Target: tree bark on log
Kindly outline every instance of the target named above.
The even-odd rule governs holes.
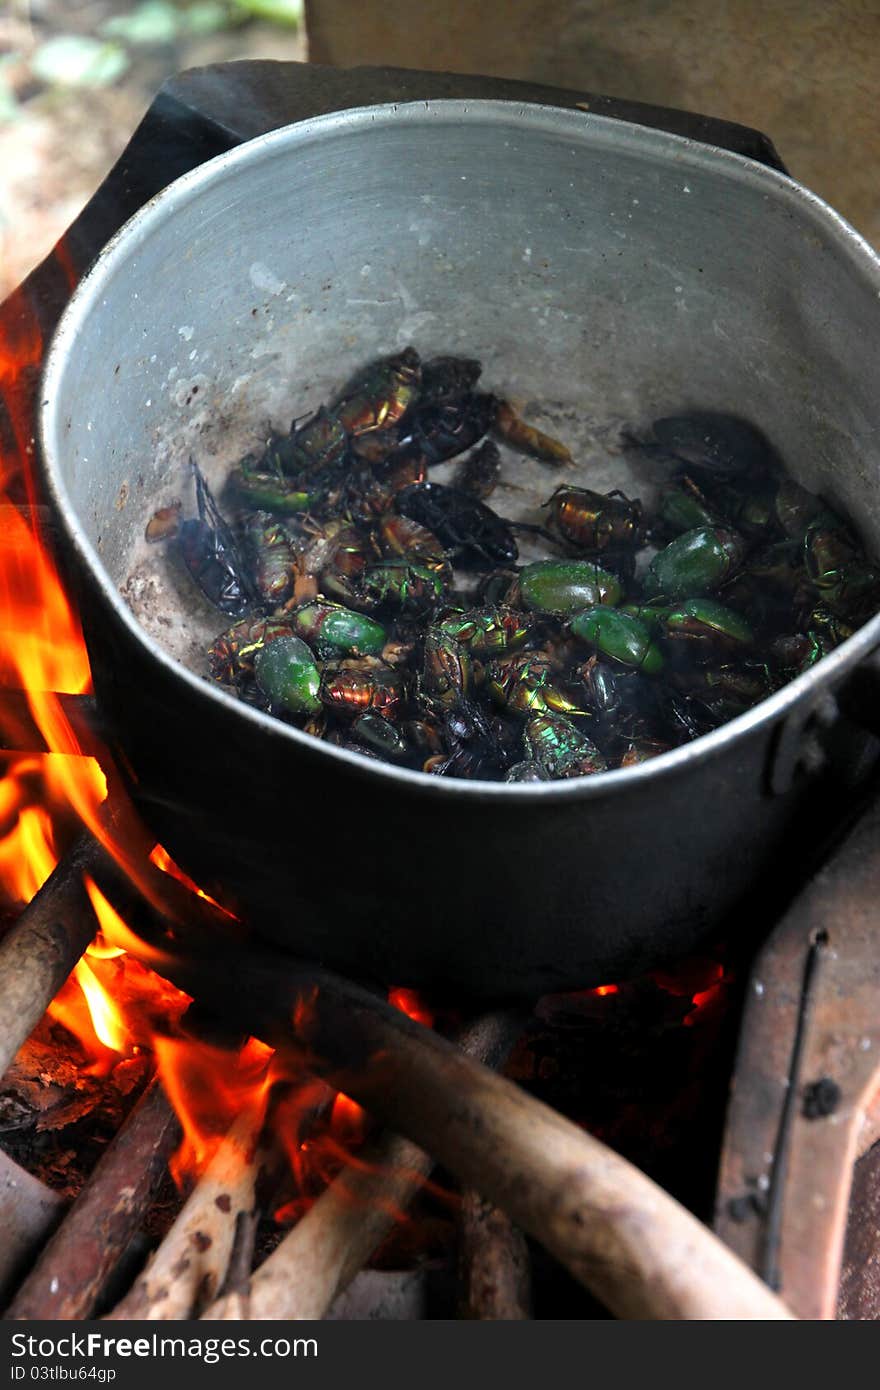
[[[0,1306],[4,1306],[7,1299],[14,1291],[17,1281],[64,1214],[65,1203],[62,1198],[22,1168],[0,1150],[0,1255]]]
[[[91,873],[103,853],[91,836],[84,836],[62,860],[0,943],[0,1077],[4,1074],[97,931],[97,923],[82,881],[83,873]]]
[[[412,1142],[392,1133],[379,1136],[359,1154],[355,1166],[347,1167],[328,1187],[252,1277],[248,1296],[240,1290],[216,1300],[203,1315],[206,1320],[271,1319],[320,1320],[396,1224],[434,1167],[434,1159]],[[514,1013],[497,1013],[483,1017],[462,1032],[458,1041],[465,1052],[494,1066],[501,1065],[525,1022]]]
[[[524,1320],[530,1317],[530,1263],[526,1240],[507,1215],[470,1189],[464,1194],[459,1221],[460,1244],[459,1253],[460,1315],[464,1319],[483,1320]]]
[[[157,1079],[153,1081],[122,1126],[67,1216],[43,1252],[4,1316],[8,1319],[80,1319],[92,1316],[104,1283],[137,1228],[155,1190],[164,1175],[167,1162],[179,1138],[180,1128]]]
[[[257,1204],[257,1186],[274,1165],[274,1154],[261,1142],[265,1111],[262,1100],[242,1111],[204,1172],[161,1245],[128,1294],[107,1317],[111,1319],[174,1320],[195,1317],[216,1294],[226,1274],[234,1245],[238,1214],[252,1212]]]

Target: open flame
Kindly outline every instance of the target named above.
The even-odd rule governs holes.
[[[91,693],[90,669],[81,627],[40,526],[40,496],[32,464],[31,398],[43,346],[36,318],[22,291],[17,292],[0,322],[0,733],[11,746],[27,746],[18,701],[3,701],[3,690],[26,693],[26,705],[50,753],[0,756],[0,894],[11,907],[28,904],[84,824],[138,884],[143,847],[110,835],[100,813],[107,794],[106,758],[85,753],[58,697]],[[269,1112],[299,1192],[327,1180],[365,1136],[368,1116],[354,1101],[297,1070],[297,1065],[254,1039],[219,1047],[188,1035],[181,1021],[192,1001],[162,977],[163,955],[140,940],[95,882],[86,875],[84,885],[95,914],[96,937],[47,1011],[76,1041],[86,1072],[108,1077],[120,1061],[146,1052],[153,1058],[166,1093],[181,1122],[184,1137],[171,1169],[180,1184],[205,1170],[236,1117],[246,1108],[257,1115]],[[207,897],[158,844],[148,858],[202,899]],[[392,993],[392,1002],[413,1018],[430,1024],[430,1016],[412,990]],[[76,278],[62,247],[55,254],[72,287]],[[301,1201],[289,1202],[282,1216],[299,1214]]]
[[[79,621],[40,527],[40,502],[32,461],[31,402],[44,345],[35,314],[22,290],[7,305],[0,332],[0,397],[5,408],[0,419],[0,690],[25,691],[32,718],[50,753],[5,757],[0,785],[0,892],[10,906],[27,904],[52,872],[82,822],[137,882],[136,849],[109,835],[100,815],[108,785],[98,758],[85,755],[58,696],[87,694],[91,689],[90,665]],[[142,959],[145,948],[96,884],[90,878],[84,883],[96,917],[96,938],[48,1009],[50,1017],[74,1036],[90,1071],[106,1075],[121,1060],[147,1048],[155,1055],[167,1091],[184,1119],[195,1108],[186,1095],[185,1078],[196,1044],[169,1039],[191,1000],[127,953],[136,945]],[[8,743],[26,742],[15,700],[0,701],[0,731]],[[185,1129],[184,1149],[195,1168],[210,1154],[193,1121]],[[198,892],[157,845],[152,860]],[[214,1117],[202,1121],[206,1130],[230,1117],[230,1095],[226,1091]],[[242,1061],[240,1088],[232,1098],[237,1106],[255,1078]],[[72,285],[75,278],[63,249],[57,256]],[[229,1072],[229,1058],[214,1059],[214,1073]]]

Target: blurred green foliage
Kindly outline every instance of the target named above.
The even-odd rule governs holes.
[[[296,31],[303,23],[303,0],[142,0],[128,11],[111,16],[98,25],[95,35],[61,32],[48,37],[27,54],[12,51],[0,55],[0,125],[15,120],[20,111],[14,88],[5,77],[25,61],[33,77],[49,88],[97,88],[113,84],[130,68],[134,49],[167,48],[193,37],[228,30],[255,19]]]

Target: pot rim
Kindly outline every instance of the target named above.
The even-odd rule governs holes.
[[[512,783],[445,778],[392,766],[314,739],[300,730],[254,708],[179,664],[145,631],[122,598],[81,525],[62,475],[63,450],[59,387],[81,324],[142,237],[205,187],[243,165],[255,164],[324,137],[404,122],[412,124],[435,119],[547,131],[580,144],[653,153],[683,172],[693,167],[733,182],[750,184],[817,222],[855,268],[867,277],[880,297],[880,257],[858,232],[824,200],[784,174],[734,152],[632,122],[564,108],[506,100],[454,98],[361,106],[307,119],[261,135],[207,161],[173,181],[141,207],[110,239],[74,290],[51,339],[44,361],[37,420],[41,471],[68,541],[104,600],[138,643],[173,677],[184,681],[196,696],[212,702],[270,736],[344,764],[352,772],[389,779],[414,793],[466,796],[489,801],[516,799],[528,802],[579,800],[673,776],[728,749],[741,737],[767,729],[797,706],[819,696],[880,644],[880,613],[810,669],[752,708],[708,734],[636,766],[567,780],[541,783]]]

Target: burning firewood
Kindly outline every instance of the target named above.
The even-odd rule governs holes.
[[[248,1294],[240,1291],[217,1299],[202,1316],[208,1320],[265,1319],[321,1319],[396,1223],[433,1168],[435,1160],[414,1143],[393,1133],[378,1137],[359,1155],[355,1166],[344,1169],[252,1277]],[[489,1064],[500,1065],[521,1030],[521,1016],[498,1013],[480,1019],[462,1033],[458,1042],[466,1054]]]
[[[91,1316],[104,1283],[138,1227],[148,1202],[165,1173],[167,1160],[179,1136],[179,1126],[160,1086],[155,1081],[146,1091],[102,1159],[69,1214],[43,1252],[5,1316],[10,1319],[79,1319]]]
[[[296,969],[286,956],[251,947],[246,954],[213,941],[213,950],[170,962],[169,973],[179,988],[194,988],[218,1010],[235,1009],[239,1019],[269,1042],[291,1037],[291,1024],[310,1067],[393,1129],[411,1137],[467,1185],[504,1210],[620,1318],[789,1319],[785,1306],[722,1242],[661,1188],[605,1145],[433,1033],[365,991],[320,969]]]
[[[265,1100],[258,1100],[243,1111],[221,1143],[162,1244],[128,1294],[108,1316],[112,1319],[175,1320],[196,1316],[221,1286],[233,1251],[239,1213],[251,1213],[257,1204],[257,1186],[277,1164],[271,1145],[264,1143]]]
[[[344,1290],[391,1229],[434,1166],[432,1158],[414,1144],[396,1135],[385,1136],[369,1146],[359,1157],[356,1168],[347,1168],[325,1191],[251,1278],[248,1291],[231,1293],[214,1301],[202,1316],[206,1320],[317,1319],[323,1317],[337,1295]]]
[[[93,839],[86,835],[59,865],[0,943],[0,1075],[4,1074],[94,935],[96,928],[95,918],[82,883],[82,874],[91,872],[102,853]]]

